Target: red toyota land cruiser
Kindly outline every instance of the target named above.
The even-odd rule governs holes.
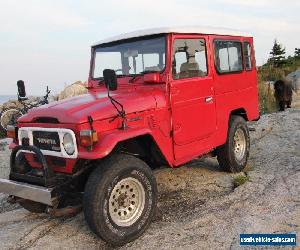
[[[92,231],[106,241],[114,245],[122,245],[140,236],[149,225],[156,208],[157,188],[152,169],[165,165],[174,168],[202,155],[209,153],[217,157],[220,166],[224,171],[238,172],[243,170],[248,161],[250,143],[247,122],[259,119],[257,79],[253,45],[253,38],[249,35],[231,30],[195,27],[180,27],[145,30],[126,34],[104,40],[92,46],[90,69],[87,94],[52,103],[32,110],[18,120],[17,127],[8,127],[8,134],[13,138],[9,180],[0,179],[0,192],[9,194],[10,201],[14,201],[30,211],[63,214],[73,205],[82,202],[85,218]],[[25,93],[24,86],[19,86],[19,96]]]

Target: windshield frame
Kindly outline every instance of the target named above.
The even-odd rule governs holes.
[[[89,78],[94,81],[102,81],[104,77],[94,77],[94,71],[96,55],[96,49],[103,47],[108,47],[116,45],[123,43],[127,43],[145,40],[156,38],[164,38],[165,42],[165,62],[164,67],[161,71],[157,71],[157,73],[162,74],[166,70],[167,66],[167,62],[168,58],[167,53],[168,55],[168,37],[166,33],[162,33],[162,34],[149,35],[145,36],[137,37],[121,40],[111,42],[93,46],[91,50],[92,54],[90,65],[90,74],[89,72],[90,77]],[[123,75],[121,74],[117,75],[117,78],[132,77],[147,74],[147,72],[140,72],[142,73],[133,74],[129,74]],[[150,72],[148,73],[154,73],[152,72],[148,71]]]

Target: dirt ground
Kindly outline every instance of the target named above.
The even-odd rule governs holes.
[[[248,125],[256,130],[251,133],[251,153],[248,170],[245,174],[249,176],[249,181],[234,189],[233,182],[235,175],[223,172],[219,168],[215,159],[197,159],[183,167],[176,169],[163,168],[155,172],[159,190],[158,215],[144,235],[135,241],[119,248],[123,249],[239,249],[239,233],[283,233],[296,232],[298,237],[297,241],[300,242],[300,109],[297,107],[284,112],[264,115],[259,121]],[[109,249],[108,245],[91,233],[81,213],[74,217],[66,219],[54,219],[47,215],[39,215],[31,214],[16,205],[12,206],[5,202],[5,196],[0,194],[0,249]],[[0,146],[0,177],[7,176],[8,172],[8,153],[7,146]]]

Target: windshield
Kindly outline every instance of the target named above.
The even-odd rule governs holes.
[[[139,74],[147,72],[161,72],[165,67],[165,36],[141,38],[136,41],[112,43],[111,45],[107,45],[101,46],[95,49],[94,64],[93,78],[102,78],[104,69],[114,69],[117,75],[123,75],[127,76]]]

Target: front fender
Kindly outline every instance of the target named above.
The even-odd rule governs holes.
[[[79,158],[84,159],[92,159],[90,160],[98,159],[102,158],[110,154],[115,147],[119,142],[139,136],[148,134],[152,134],[151,130],[147,128],[127,128],[124,130],[117,130],[106,132],[99,136],[98,137],[98,142],[91,151],[84,151],[80,150],[78,156]]]

